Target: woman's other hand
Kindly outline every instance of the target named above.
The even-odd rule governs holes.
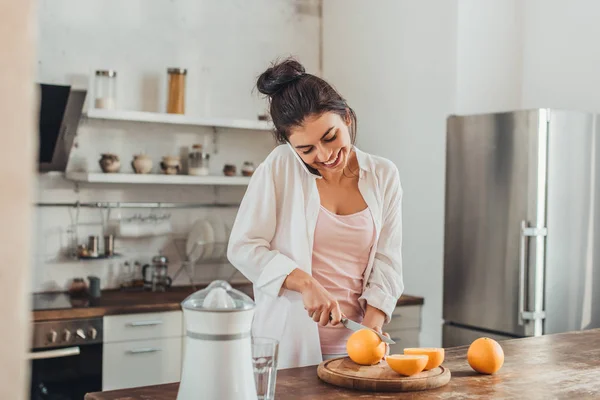
[[[339,324],[342,316],[341,310],[339,304],[331,294],[319,283],[313,279],[311,283],[301,292],[305,308],[311,318],[322,326],[326,326],[331,321],[331,325],[335,326]]]
[[[341,310],[338,303],[332,295],[315,279],[307,273],[299,269],[294,269],[288,276],[284,282],[283,286],[287,289],[296,291],[302,294],[304,307],[311,318],[322,326],[326,326],[329,322],[333,326],[339,325],[342,315]]]

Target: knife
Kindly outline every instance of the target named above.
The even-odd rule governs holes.
[[[395,341],[394,341],[373,329],[367,327],[349,319],[345,317],[341,317],[341,323],[348,329],[352,330],[353,331],[358,331],[362,329],[366,329],[371,331],[375,333],[382,341],[388,344],[395,344]],[[330,315],[330,319],[331,321],[331,317]]]

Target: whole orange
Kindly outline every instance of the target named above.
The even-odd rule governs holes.
[[[373,332],[367,329],[361,329],[361,330],[354,332],[347,341],[346,345],[347,353],[351,360],[360,365],[373,365],[379,363],[385,355],[386,347],[385,343]]]
[[[483,374],[492,374],[500,370],[504,362],[504,353],[502,348],[498,342],[490,338],[484,337],[477,339],[471,343],[468,350],[467,357],[469,365],[476,371]]]

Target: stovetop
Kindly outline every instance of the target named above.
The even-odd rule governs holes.
[[[54,310],[80,308],[87,308],[95,305],[93,299],[86,297],[71,298],[71,296],[67,293],[34,293],[33,298],[32,311]]]
[[[74,307],[72,303],[69,295],[65,293],[37,293],[33,295],[33,311],[45,310],[64,309],[69,309]]]

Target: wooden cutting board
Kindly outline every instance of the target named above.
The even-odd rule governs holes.
[[[417,391],[432,389],[446,385],[450,381],[451,375],[450,370],[442,366],[429,371],[424,371],[418,374],[408,377],[400,375],[391,369],[384,360],[378,364],[371,366],[362,366],[355,363],[347,357],[343,357],[324,361],[318,366],[317,373],[320,379],[330,384],[341,387],[358,390],[367,391],[392,392]]]

